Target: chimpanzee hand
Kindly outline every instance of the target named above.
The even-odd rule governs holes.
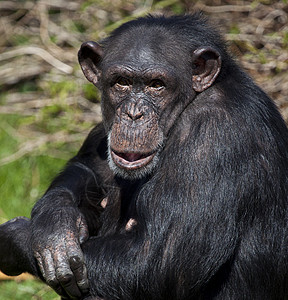
[[[87,271],[84,262],[83,254],[80,246],[84,241],[88,239],[88,228],[85,220],[77,208],[71,207],[63,207],[56,209],[52,207],[50,210],[35,215],[32,219],[32,227],[33,231],[32,240],[32,248],[45,281],[60,295],[64,298],[77,299],[88,292],[89,286],[87,276]]]
[[[30,244],[30,219],[23,217],[17,217],[1,225],[0,226],[0,270],[6,274],[12,276],[18,275],[24,272],[32,272],[33,267],[33,263],[29,262],[33,260]]]

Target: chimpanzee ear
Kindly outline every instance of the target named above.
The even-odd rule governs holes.
[[[222,60],[218,51],[210,47],[203,47],[196,49],[193,53],[192,57],[193,67],[193,89],[197,92],[201,92],[211,86],[220,72]]]
[[[98,43],[91,41],[82,44],[80,49],[78,53],[78,59],[83,72],[87,79],[95,85],[99,82],[100,77],[101,73],[99,68],[99,64],[102,59],[103,55],[103,49]]]

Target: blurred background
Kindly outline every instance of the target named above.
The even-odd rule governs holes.
[[[77,61],[77,52],[82,42],[89,40],[100,40],[124,22],[150,13],[167,15],[189,13],[200,9],[222,33],[225,38],[232,53],[242,66],[267,93],[275,100],[285,119],[288,123],[288,0],[269,1],[205,0],[201,1],[183,0],[84,0],[79,1],[57,0],[46,0],[34,1],[16,0],[0,2],[0,224],[18,215],[30,216],[31,209],[36,200],[43,194],[54,176],[62,169],[68,159],[76,153],[90,129],[101,120],[98,91],[84,78]],[[60,299],[49,287],[28,276],[10,279],[0,274],[0,300],[19,299]]]

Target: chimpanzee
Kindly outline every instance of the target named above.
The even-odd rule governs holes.
[[[79,52],[79,61],[86,78],[101,90],[103,122],[93,129],[80,150],[33,208],[31,220],[24,218],[14,219],[0,226],[0,269],[9,275],[27,271],[42,278],[64,298],[145,300],[226,299],[288,299],[288,130],[276,107],[268,97],[237,65],[228,53],[220,36],[201,14],[180,16],[150,16],[131,21],[121,26],[100,43],[85,42]]]

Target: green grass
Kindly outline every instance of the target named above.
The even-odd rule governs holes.
[[[9,164],[1,166],[0,175],[0,192],[1,196],[0,201],[0,214],[2,218],[9,219],[19,215],[30,216],[30,212],[37,198],[40,197],[48,186],[48,183],[55,173],[55,170],[60,170],[59,166],[64,166],[65,161],[59,159],[47,157],[40,155],[42,156],[37,156],[25,157]]]
[[[76,146],[71,146],[71,152],[67,151],[68,145],[60,142],[49,145],[45,145],[44,149],[37,149],[21,157],[12,160],[8,163],[3,163],[4,159],[21,150],[21,145],[27,141],[18,133],[30,123],[33,122],[33,119],[15,115],[0,115],[0,143],[1,147],[0,154],[0,185],[0,224],[16,216],[25,216],[29,217],[32,208],[36,200],[44,193],[52,179],[64,166],[68,158],[72,156]],[[12,281],[0,281],[0,300],[28,300],[35,299],[40,300],[61,299],[52,289],[37,280],[29,280],[20,282]],[[50,154],[56,151],[63,153],[63,158],[58,158]]]
[[[11,23],[4,26],[16,34],[4,34],[1,48],[3,52],[13,50],[13,46],[37,46],[45,49],[57,58],[71,65],[74,70],[72,74],[64,74],[54,69],[11,84],[0,83],[0,107],[7,105],[12,108],[13,102],[6,100],[14,93],[37,93],[40,99],[47,99],[52,100],[44,106],[38,106],[29,116],[23,112],[11,115],[0,114],[0,224],[16,216],[29,216],[34,203],[40,198],[56,175],[63,167],[68,159],[75,154],[80,145],[83,131],[83,140],[91,125],[91,119],[83,117],[83,112],[90,110],[85,105],[81,108],[81,99],[85,99],[95,103],[99,102],[99,93],[93,85],[84,80],[77,62],[77,50],[82,41],[89,40],[99,40],[112,30],[125,22],[148,13],[184,13],[193,10],[193,3],[201,3],[211,5],[211,1],[154,0],[150,1],[100,0],[81,0],[78,10],[73,11],[64,7],[60,9],[47,5],[46,16],[44,10],[33,10],[33,19],[30,10],[18,9],[6,16],[7,12],[4,13],[6,20],[11,16]],[[37,280],[29,280],[21,282],[9,281],[0,281],[0,300],[32,300],[61,299],[50,288]],[[271,60],[268,51],[259,55],[259,50],[252,41],[237,41],[233,42],[243,53],[246,61],[258,59],[259,63],[265,64]],[[272,47],[274,57],[277,62],[276,73],[287,69],[286,63],[280,65],[278,60],[279,54],[288,47],[288,34],[276,31],[276,34],[283,35],[281,52],[277,47]],[[68,135],[79,134],[79,139],[67,141],[53,139],[42,144],[37,142],[43,137],[59,133],[60,131]],[[226,32],[237,34],[243,32],[243,19],[246,25],[247,20],[246,15],[241,19],[233,18],[233,24],[226,24]],[[75,49],[75,60],[65,60],[65,55],[57,56],[61,49],[70,49]],[[20,73],[24,71],[21,65],[30,57],[26,56],[20,61],[15,58],[15,70]],[[278,1],[256,0],[251,2],[251,9],[259,3],[265,3],[270,6]],[[34,56],[35,66],[48,64]],[[225,5],[226,1],[216,1],[218,5]],[[221,14],[216,14],[217,18],[222,18]],[[46,25],[45,16],[49,21]],[[264,77],[260,70],[259,76]],[[33,2],[24,0],[19,2]],[[11,60],[2,62],[6,64]],[[281,1],[287,4],[287,0]]]
[[[49,146],[53,147],[53,152],[58,148],[59,151],[68,145],[44,145],[42,150],[37,148],[26,155],[18,157],[13,155],[21,152],[23,143],[28,141],[24,138],[17,136],[17,132],[22,128],[25,121],[21,117],[14,115],[0,115],[0,146],[1,144],[0,158],[0,221],[4,221],[19,215],[23,215],[29,217],[31,209],[35,202],[43,193],[47,188],[52,178],[62,169],[66,162],[66,159],[57,158],[45,155],[45,151],[49,152]],[[7,158],[11,158],[11,162],[6,161]]]
[[[51,288],[41,282],[37,280],[28,280],[26,281],[17,282],[15,281],[4,281],[0,282],[0,300],[57,300],[61,299]]]

